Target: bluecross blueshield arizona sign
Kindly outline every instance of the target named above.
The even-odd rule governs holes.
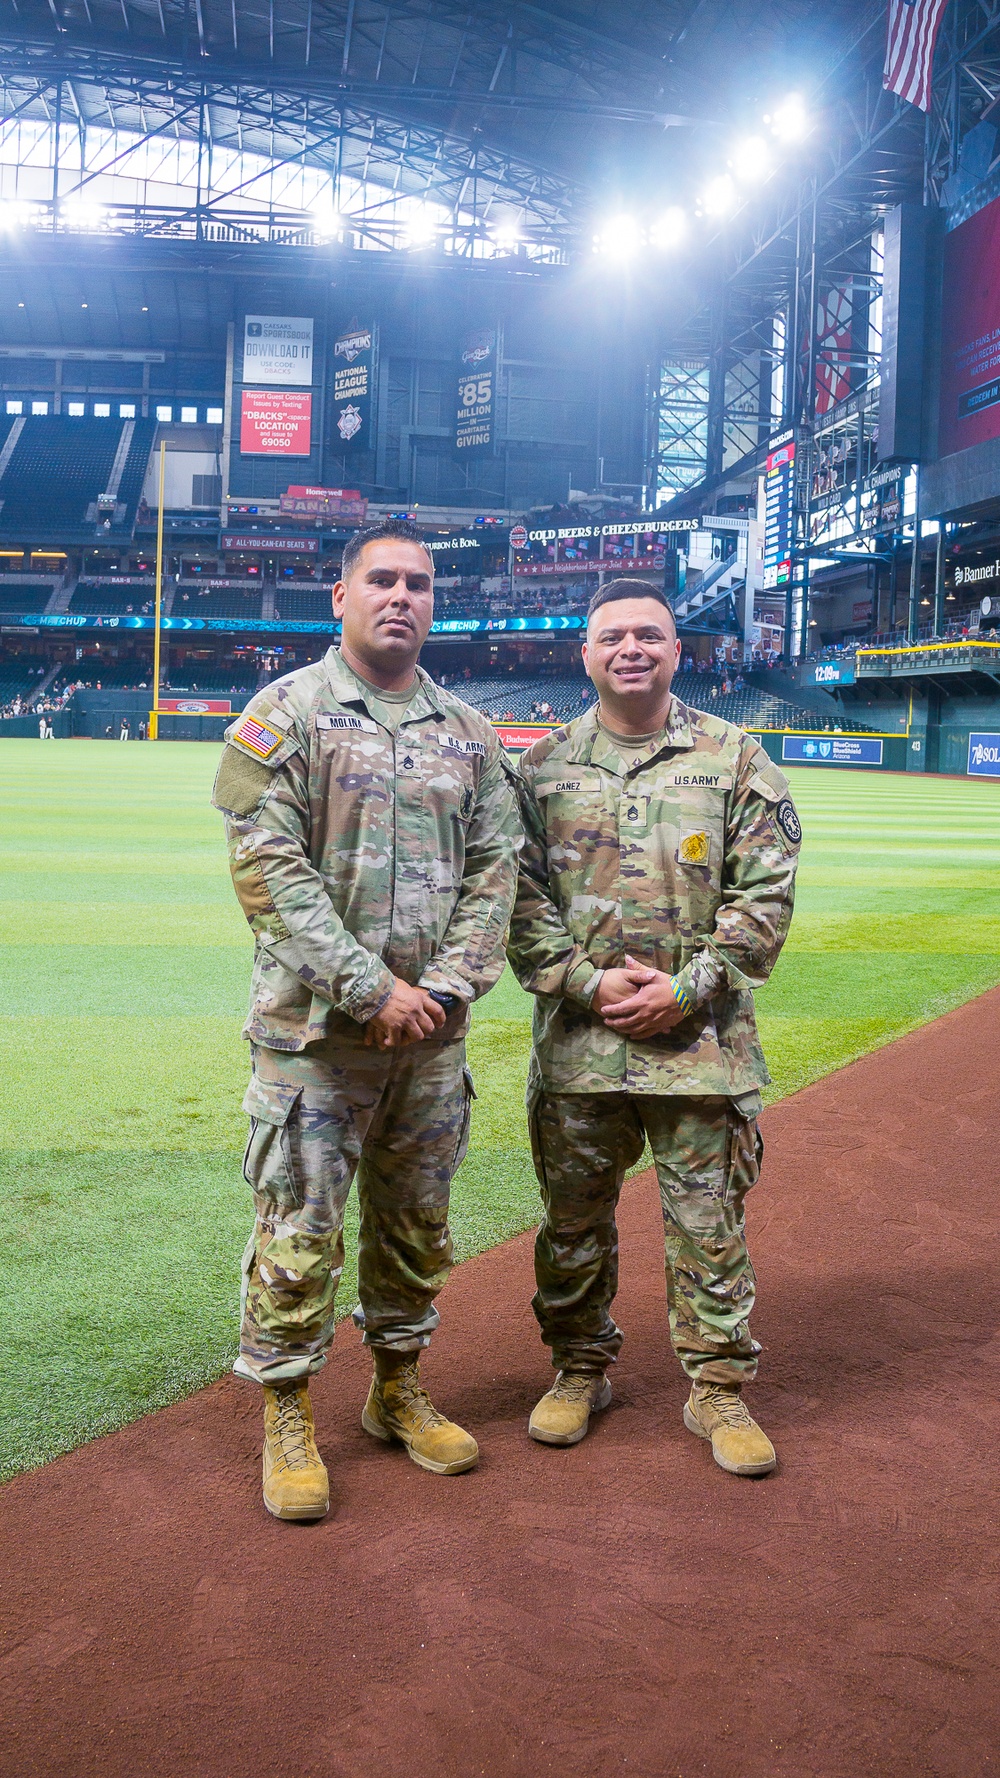
[[[782,757],[784,761],[831,765],[881,765],[883,761],[883,743],[881,738],[870,737],[785,735],[782,744]]]

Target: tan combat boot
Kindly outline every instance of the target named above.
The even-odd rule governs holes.
[[[610,1384],[603,1372],[588,1372],[560,1370],[551,1389],[540,1400],[531,1414],[528,1428],[530,1436],[540,1442],[561,1446],[569,1446],[581,1441],[587,1433],[591,1414],[602,1410],[609,1405],[612,1393]]]
[[[695,1383],[683,1411],[684,1425],[695,1435],[711,1442],[715,1462],[726,1471],[743,1476],[759,1476],[775,1470],[777,1459],[773,1446],[743,1404],[739,1385],[724,1386],[710,1383]]]
[[[362,1427],[373,1436],[385,1442],[398,1441],[404,1445],[411,1459],[421,1467],[436,1474],[451,1475],[469,1470],[478,1462],[478,1445],[472,1436],[437,1412],[420,1382],[417,1359],[407,1357],[403,1362],[384,1357],[379,1351],[370,1392],[362,1414]]]
[[[325,1516],[329,1509],[328,1475],[317,1450],[308,1384],[302,1380],[293,1380],[282,1384],[264,1387],[265,1439],[263,1455],[263,1497],[266,1508],[272,1515],[285,1520],[312,1520]]]

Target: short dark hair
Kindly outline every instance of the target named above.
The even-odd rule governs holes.
[[[665,608],[670,617],[676,633],[676,621],[672,606],[662,588],[636,577],[623,577],[608,582],[593,595],[588,606],[587,615],[588,622],[597,610],[607,604],[628,599],[644,598],[653,600]]]
[[[356,563],[366,545],[370,542],[384,540],[400,540],[418,543],[426,552],[433,572],[434,564],[432,555],[418,527],[410,520],[389,518],[374,524],[361,528],[349,538],[344,548],[341,569],[341,579],[346,579]]]

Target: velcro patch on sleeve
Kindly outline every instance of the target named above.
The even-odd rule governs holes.
[[[801,842],[802,834],[801,823],[791,800],[787,797],[779,803],[775,813],[775,818],[785,836],[791,844],[797,845]]]
[[[245,715],[232,733],[232,739],[248,749],[260,759],[268,759],[284,741],[285,737],[279,729],[262,720],[250,715]]]

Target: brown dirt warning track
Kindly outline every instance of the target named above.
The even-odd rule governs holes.
[[[529,1312],[530,1237],[463,1265],[449,1287],[427,1374],[442,1404],[478,1433],[482,1466],[464,1478],[434,1478],[365,1436],[359,1426],[368,1362],[346,1326],[314,1396],[339,1505],[320,1527],[285,1526],[267,1518],[259,1501],[259,1406],[253,1387],[231,1380],[12,1483],[0,1496],[2,1615],[0,1769],[6,1778],[362,1778],[543,1778],[642,1774],[646,1778],[977,1778],[1000,1769],[996,1617],[1000,1351],[997,1333],[998,1149],[996,1074],[1000,989],[766,1112],[767,1171],[750,1204],[765,1361],[752,1403],[779,1446],[779,1473],[759,1483],[727,1477],[680,1424],[684,1388],[666,1343],[657,1200],[648,1175],[625,1188],[620,1318],[629,1336],[614,1377],[615,1403],[582,1446],[560,1452],[531,1444],[524,1420],[548,1373]]]

